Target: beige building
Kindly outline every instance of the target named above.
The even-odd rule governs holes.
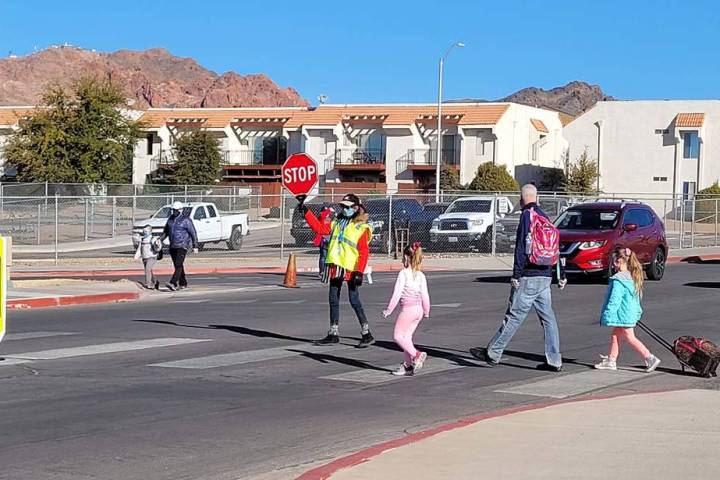
[[[568,156],[570,161],[575,161],[584,151],[599,164],[601,190],[608,193],[630,193],[638,196],[645,193],[689,196],[720,179],[720,158],[717,153],[720,146],[720,100],[668,100],[664,101],[608,101],[600,102],[566,126],[563,133],[568,142]]]
[[[141,183],[160,168],[173,166],[172,147],[177,136],[190,129],[204,128],[216,135],[223,154],[223,181],[262,185],[267,192],[277,190],[280,177],[280,166],[289,153],[306,152],[318,162],[322,189],[357,189],[390,192],[433,188],[435,182],[437,119],[436,105],[378,105],[323,105],[316,108],[151,109],[143,115],[147,137],[139,143],[135,153],[134,182]],[[443,144],[442,163],[458,168],[462,183],[471,182],[480,163],[488,162],[504,165],[521,181],[537,179],[539,169],[561,167],[566,144],[562,136],[562,123],[557,112],[510,103],[452,103],[443,107]]]

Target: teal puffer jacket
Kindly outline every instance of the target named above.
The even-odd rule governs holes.
[[[602,325],[614,327],[634,327],[643,314],[639,296],[636,291],[634,283],[629,272],[620,272],[609,279],[609,285],[602,308],[601,317],[600,321]]]

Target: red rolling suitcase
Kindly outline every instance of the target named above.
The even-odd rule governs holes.
[[[679,337],[671,344],[651,329],[640,320],[637,325],[655,340],[674,354],[681,365],[682,369],[684,373],[686,367],[692,369],[704,377],[717,376],[717,369],[720,362],[720,350],[717,345],[710,341],[705,339],[691,336],[683,336]]]

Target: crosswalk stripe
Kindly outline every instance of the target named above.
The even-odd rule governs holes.
[[[370,369],[356,370],[349,372],[319,377],[322,379],[338,381],[344,381],[368,384],[380,384],[404,378],[404,377],[393,376],[390,372],[399,367],[399,362],[390,366],[378,367],[382,370]],[[428,358],[424,367],[416,376],[420,376],[452,370],[466,367],[450,360],[439,358]]]
[[[0,363],[0,367],[4,366],[8,366],[22,364],[28,363],[31,361],[29,360],[20,359],[8,358],[4,358]]]
[[[301,354],[301,352],[318,353],[343,349],[352,348],[348,345],[340,344],[320,346],[304,343],[299,343],[285,346],[213,355],[153,364],[148,366],[172,368],[197,369],[206,369],[244,364],[290,357],[296,356]]]
[[[619,384],[635,380],[649,375],[642,370],[621,369],[616,371],[602,370],[594,370],[571,374],[556,376],[552,378],[524,384],[513,387],[497,390],[495,392],[554,398],[560,399],[578,395]]]
[[[52,360],[73,357],[101,354],[113,353],[179,345],[211,341],[210,339],[176,338],[156,338],[156,339],[100,344],[49,350],[22,353],[7,355],[5,358],[25,360]]]
[[[459,303],[448,303],[444,304],[432,304],[431,307],[448,308],[457,308],[461,306],[463,304]]]
[[[80,332],[62,332],[40,331],[33,332],[15,333],[7,334],[4,338],[5,341],[23,340],[59,336],[78,335]]]

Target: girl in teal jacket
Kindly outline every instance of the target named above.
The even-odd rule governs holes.
[[[652,372],[657,368],[660,362],[634,334],[634,328],[642,315],[641,301],[643,285],[643,268],[634,252],[627,248],[617,248],[614,253],[614,267],[617,273],[609,279],[609,283],[602,309],[600,324],[613,328],[608,356],[601,355],[602,361],[595,365],[595,369],[617,370],[617,361],[620,341],[624,340],[641,355],[645,362],[647,372]]]

